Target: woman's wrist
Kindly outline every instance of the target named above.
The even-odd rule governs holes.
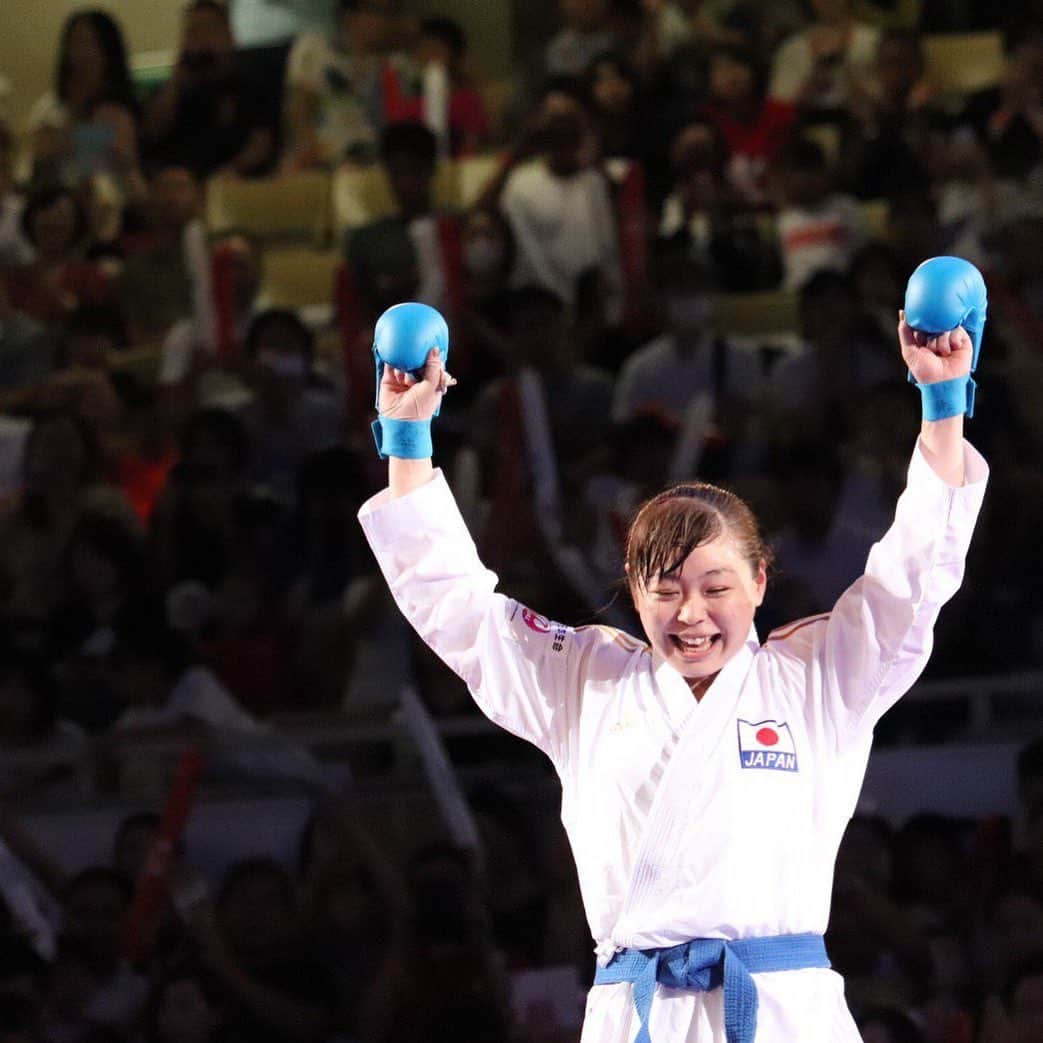
[[[432,461],[430,457],[422,459],[405,459],[392,456],[389,460],[389,486],[391,497],[396,498],[407,495],[428,482],[432,479],[434,470]]]

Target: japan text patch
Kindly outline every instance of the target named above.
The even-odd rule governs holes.
[[[796,772],[798,768],[794,740],[788,724],[771,720],[751,722],[738,718],[738,743],[741,767],[745,769],[760,769]]]

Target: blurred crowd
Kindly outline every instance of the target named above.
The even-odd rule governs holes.
[[[346,778],[280,736],[280,722],[301,713],[373,720],[411,683],[435,719],[474,713],[465,689],[401,626],[353,517],[385,477],[373,445],[372,323],[387,306],[412,298],[442,309],[450,321],[452,388],[435,429],[435,447],[482,553],[509,592],[554,619],[638,626],[620,585],[623,535],[633,508],[669,481],[696,475],[742,492],[765,523],[777,560],[759,630],[830,607],[888,525],[918,428],[919,408],[902,368],[894,331],[907,275],[926,257],[952,252],[983,268],[991,300],[971,436],[993,471],[963,590],[942,616],[929,678],[1027,672],[1043,666],[1038,533],[1043,517],[1043,15],[1033,3],[819,0],[563,0],[547,7],[547,31],[505,84],[481,75],[457,20],[412,12],[407,0],[336,0],[328,18],[277,47],[239,48],[222,2],[187,3],[169,75],[153,87],[134,81],[117,16],[78,9],[55,42],[54,82],[21,125],[0,125],[0,829],[0,1039],[8,1043],[396,1040],[561,1043],[579,1038],[573,1019],[549,1001],[591,981],[591,946],[563,833],[509,792],[471,794],[486,857],[446,844],[390,852],[369,828]],[[1029,743],[1018,764],[1021,808],[1012,821],[854,819],[838,862],[829,949],[869,1043],[1026,1043],[1043,1039],[1043,749]],[[71,876],[14,812],[122,794],[154,809],[170,776],[149,744],[215,740],[207,776],[298,788],[317,803],[294,867],[252,857],[208,885],[180,851],[156,923],[128,942],[127,914],[160,819],[144,812],[120,826],[110,863]],[[294,187],[307,173],[379,172],[391,210],[348,229],[324,309],[275,308],[265,295],[267,241],[249,229],[207,227],[208,191],[247,178]],[[992,84],[964,89],[933,80],[925,39],[975,30],[999,34],[1003,64]],[[439,203],[440,171],[488,156],[488,173],[465,207]],[[918,710],[900,719],[904,736],[943,741],[967,722]],[[512,1002],[511,981],[531,970],[532,1003]],[[761,330],[749,316],[768,302],[780,318]]]

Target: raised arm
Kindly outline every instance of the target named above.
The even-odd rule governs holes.
[[[956,593],[962,581],[965,557],[983,496],[988,469],[980,455],[963,438],[963,411],[937,419],[925,419],[909,470],[907,487],[898,501],[894,523],[870,552],[865,574],[846,591],[828,615],[776,632],[773,643],[781,658],[796,670],[807,670],[805,714],[812,728],[841,750],[867,740],[880,717],[913,685],[928,661],[933,645],[933,629],[942,606]],[[969,376],[972,363],[972,341],[961,327],[934,338],[912,331],[902,313],[898,326],[899,346],[914,382],[925,392],[925,415],[946,411],[929,406],[935,389],[950,381],[956,387]]]
[[[552,623],[496,590],[497,577],[484,567],[445,480],[431,464],[430,422],[446,390],[453,385],[437,349],[428,353],[421,380],[398,368],[384,364],[379,393],[378,443],[389,464],[389,488],[363,505],[358,517],[399,609],[433,651],[466,682],[479,707],[493,722],[539,746],[558,765],[569,753],[581,689],[581,679],[590,656],[603,647],[604,654],[624,654],[623,649],[594,630],[577,631]]]

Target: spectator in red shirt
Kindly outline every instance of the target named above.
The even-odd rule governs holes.
[[[102,267],[83,258],[83,247],[89,231],[85,209],[76,194],[67,188],[56,187],[41,190],[30,196],[22,216],[22,229],[36,256],[33,262],[8,273],[8,287],[11,298],[22,313],[47,324],[57,324],[83,304],[107,303],[113,297],[112,285]]]
[[[735,46],[721,46],[711,54],[709,72],[709,99],[703,115],[717,129],[727,148],[727,177],[738,197],[753,206],[763,205],[767,200],[765,180],[767,169],[778,157],[789,140],[796,112],[791,103],[765,97],[766,74],[751,51]]]
[[[457,157],[480,152],[490,141],[491,125],[485,104],[467,69],[467,38],[459,23],[448,17],[428,17],[421,22],[414,58],[419,71],[419,81],[414,94],[396,100],[394,121],[423,121],[438,134],[443,122],[448,135],[448,154]],[[440,104],[448,104],[448,113],[439,114],[436,110]],[[447,101],[440,101],[439,95],[442,90],[448,91]]]

